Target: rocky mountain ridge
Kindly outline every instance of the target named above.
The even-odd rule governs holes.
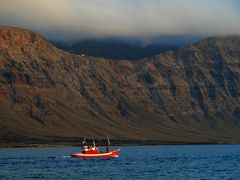
[[[152,140],[161,142],[180,143],[239,142],[240,94],[240,37],[236,36],[226,37],[213,37],[195,44],[160,54],[154,57],[137,62],[127,61],[120,61],[114,62],[108,59],[74,55],[55,48],[39,34],[28,30],[4,26],[0,26],[0,125],[0,143],[66,141],[83,137],[89,137],[104,138],[107,133],[114,140]]]

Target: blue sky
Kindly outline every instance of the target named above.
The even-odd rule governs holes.
[[[105,37],[135,37],[145,39],[152,39],[158,36],[171,36],[180,35],[200,36],[223,35],[240,34],[240,1],[236,0],[0,0],[0,24],[4,24],[12,26],[18,26],[32,29],[41,33],[50,38],[63,39],[83,39]]]

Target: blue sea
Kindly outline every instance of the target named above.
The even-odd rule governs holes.
[[[80,148],[73,147],[57,148],[6,148],[0,149],[0,179],[59,179],[103,179],[105,180],[110,179],[114,180],[118,179],[122,180],[127,179],[185,179],[214,179],[218,180],[227,179],[240,179],[240,145],[162,145],[160,146],[130,146],[112,147],[121,149],[119,158],[113,159],[76,159],[68,157],[72,153],[80,152]]]

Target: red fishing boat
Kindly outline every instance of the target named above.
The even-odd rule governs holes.
[[[108,143],[106,152],[103,152],[99,150],[99,146],[96,146],[94,140],[93,142],[93,146],[91,146],[87,145],[82,147],[83,151],[81,153],[71,154],[71,157],[76,158],[117,158],[119,153],[120,149],[118,149],[111,151],[110,150],[111,145],[110,144],[109,137],[108,139]],[[85,140],[84,139],[83,144],[85,144]]]

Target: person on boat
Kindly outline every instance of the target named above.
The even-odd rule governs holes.
[[[110,150],[110,146],[108,144],[106,149],[108,153]]]

